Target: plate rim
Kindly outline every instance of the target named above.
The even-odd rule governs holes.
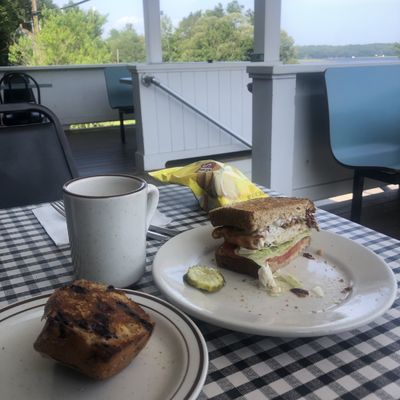
[[[189,345],[187,338],[182,330],[178,328],[177,322],[162,314],[160,310],[157,309],[157,304],[167,308],[174,314],[179,317],[180,321],[188,327],[192,335],[192,340],[197,344],[196,349],[199,356],[199,364],[192,383],[189,389],[183,393],[180,392],[189,374],[190,366],[189,359],[187,369],[183,377],[175,391],[168,400],[177,399],[184,395],[185,400],[196,399],[204,386],[208,373],[209,358],[207,345],[203,335],[200,330],[190,317],[174,305],[163,299],[148,293],[136,290],[125,288],[117,288],[125,293],[142,307],[150,308],[152,304],[156,307],[150,309],[154,312],[158,312],[160,316],[168,320],[169,324],[173,326],[175,331],[178,331],[184,341],[190,360],[190,352],[194,351],[194,347]],[[26,312],[32,312],[45,306],[46,301],[55,290],[33,296],[8,305],[0,309],[0,329],[5,321]],[[140,297],[150,301],[150,305],[140,303]],[[42,300],[43,304],[36,304],[30,307],[28,305]],[[17,309],[15,313],[11,313],[13,309]]]
[[[394,273],[381,256],[359,243],[344,236],[321,228],[319,232],[312,232],[312,234],[321,234],[326,235],[348,242],[373,256],[386,271],[391,283],[389,296],[388,295],[383,307],[377,309],[367,317],[362,318],[356,323],[351,324],[347,323],[339,327],[332,323],[326,326],[320,327],[304,327],[291,332],[288,328],[283,330],[268,326],[263,328],[251,324],[243,325],[234,321],[221,320],[220,318],[203,313],[195,307],[190,306],[188,302],[179,302],[179,296],[174,297],[174,290],[169,288],[158,274],[157,264],[159,259],[163,257],[162,253],[169,246],[182,239],[183,236],[192,234],[198,231],[210,232],[213,227],[211,224],[205,224],[185,231],[165,242],[159,249],[154,257],[152,271],[153,280],[158,288],[168,300],[170,302],[181,309],[186,313],[193,317],[216,326],[248,334],[254,334],[263,336],[280,337],[315,337],[343,333],[367,325],[389,310],[396,299],[397,287],[397,282]]]

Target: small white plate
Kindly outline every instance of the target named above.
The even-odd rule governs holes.
[[[183,233],[170,240],[161,247],[153,262],[153,275],[155,282],[159,288],[171,302],[192,316],[215,325],[237,331],[261,335],[289,337],[304,337],[334,334],[352,329],[366,324],[375,319],[391,307],[396,295],[397,286],[394,274],[384,261],[374,253],[353,241],[327,231],[313,232],[311,245],[307,252],[313,255],[314,260],[301,256],[279,271],[291,274],[300,279],[303,288],[310,290],[310,295],[305,298],[300,298],[288,291],[277,297],[270,296],[259,285],[258,280],[241,274],[221,269],[226,281],[225,287],[215,293],[204,293],[184,283],[183,276],[190,266],[198,264],[215,266],[214,251],[221,242],[213,239],[211,235],[212,227],[207,225]],[[319,297],[313,289],[317,286],[323,289],[324,297]]]
[[[42,327],[43,308],[49,296],[40,296],[11,306],[0,311],[0,376],[1,398],[21,400],[28,399],[34,400],[61,399],[144,399],[149,400],[184,399],[196,399],[204,384],[208,369],[208,351],[203,337],[196,325],[184,314],[168,303],[153,296],[140,292],[125,290],[126,294],[141,306],[155,320],[155,327],[152,335],[146,346],[127,368],[108,380],[102,381],[94,381],[49,359],[43,357],[33,349],[33,344]]]

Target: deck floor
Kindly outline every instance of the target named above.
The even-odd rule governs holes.
[[[125,145],[121,143],[119,128],[111,129],[98,129],[87,131],[74,131],[66,132],[80,176],[85,176],[106,173],[125,173],[140,176],[149,181],[156,182],[144,172],[136,169],[134,156],[136,147],[135,140],[135,128],[131,125],[127,130],[126,135],[127,141]],[[400,199],[399,190],[391,190],[387,188],[382,192],[364,197],[363,204],[361,224],[400,240]],[[325,210],[348,219],[350,215],[350,198],[320,206]]]
[[[78,130],[68,131],[67,134],[73,155],[80,175],[85,176],[104,173],[135,173],[136,169],[134,159],[134,155],[136,147],[134,134],[135,130],[131,126],[126,128],[126,144],[121,143],[119,128],[105,129],[92,129],[84,131]]]

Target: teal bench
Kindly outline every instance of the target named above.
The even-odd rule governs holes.
[[[400,65],[381,65],[383,66],[340,67],[330,68],[325,71],[325,84],[329,115],[329,126],[330,144],[333,155],[338,162],[344,166],[354,170],[353,195],[351,210],[351,217],[353,221],[359,222],[361,217],[362,197],[365,177],[374,179],[392,184],[400,184]]]
[[[110,107],[113,109],[117,109],[119,114],[121,139],[122,143],[126,143],[124,123],[124,114],[134,114],[133,97],[133,92],[132,85],[121,83],[120,79],[130,77],[131,74],[128,68],[124,66],[114,66],[112,67],[106,67],[104,70],[105,79]]]

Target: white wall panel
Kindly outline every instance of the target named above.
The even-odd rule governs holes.
[[[157,102],[157,107],[155,110],[156,116],[159,121],[160,130],[155,133],[164,137],[165,139],[169,138],[171,145],[170,147],[163,147],[159,149],[160,153],[165,153],[175,151],[181,151],[185,149],[185,127],[183,111],[183,105],[173,100],[172,97],[164,92],[160,93],[160,90],[155,87],[155,93],[158,99],[162,99],[162,101]],[[176,92],[180,93],[182,90],[181,72],[174,72],[169,74],[159,74],[158,79],[169,87],[173,87]],[[168,125],[163,122],[169,119],[171,123]],[[169,115],[166,119],[165,112],[169,112]]]
[[[184,139],[184,150],[197,149],[197,140],[196,121],[199,117],[193,112],[187,112],[182,108],[183,119]],[[194,73],[182,72],[180,74],[181,80],[181,84],[179,92],[188,102],[192,104],[196,104],[195,82],[193,74]]]
[[[207,110],[209,115],[221,123],[220,119],[221,97],[219,83],[219,71],[210,71],[207,75]],[[208,137],[209,139],[209,146],[212,147],[220,145],[220,130],[215,128],[216,129],[210,129]],[[229,73],[229,71],[226,72]]]
[[[247,91],[246,86],[248,81],[241,71],[231,71],[229,75],[230,77],[230,90],[229,94],[230,102],[231,113],[230,118],[230,126],[239,127],[239,130],[243,132],[246,126],[251,126],[251,119],[249,120],[246,114],[246,110],[245,103],[249,103],[250,109],[251,112],[251,101],[249,102],[244,100],[249,96],[249,93],[245,93],[246,97],[242,94],[243,90]]]
[[[141,113],[140,114],[142,130],[136,133],[143,136],[144,146],[141,165],[145,170],[161,168],[169,161],[195,157],[205,157],[215,154],[246,150],[247,148],[215,125],[154,85],[146,86],[141,83],[140,88]],[[140,65],[131,68],[131,72],[139,76],[150,75],[174,92],[236,134],[251,142],[251,116],[246,115],[251,108],[251,95],[248,91],[246,85],[250,80],[246,72],[246,63],[187,63],[181,64]]]
[[[219,109],[219,116],[218,118],[221,124],[226,127],[233,130],[232,125],[232,106],[234,102],[237,102],[237,100],[231,96],[231,88],[232,84],[231,77],[231,71],[226,72],[222,71],[218,71],[218,93],[220,94]],[[221,145],[229,145],[232,141],[231,137],[227,133],[220,131],[219,139]]]
[[[207,84],[206,86],[207,78],[207,73],[204,71],[200,71],[194,74],[194,86],[195,104],[203,110],[207,110]],[[209,123],[206,119],[201,117],[197,117],[195,122],[196,140],[196,148],[203,148],[208,147],[209,139],[209,132],[212,128]]]
[[[159,132],[159,119],[154,116],[152,118],[151,111],[152,109],[156,108],[157,102],[157,95],[155,87],[149,87],[146,96],[141,97],[139,92],[140,99],[141,115],[137,113],[137,117],[141,119],[141,129],[144,131]],[[150,152],[157,153],[160,151],[160,142],[159,144],[160,135],[156,134],[152,135],[142,135],[143,143],[143,152]]]
[[[119,119],[117,111],[110,108],[108,101],[104,75],[104,65],[97,66],[34,67],[13,67],[12,71],[24,71],[31,75],[40,83],[48,83],[53,86],[41,88],[42,104],[52,110],[58,117],[63,125],[68,125],[74,123],[78,123],[102,121],[117,120]],[[10,71],[11,67],[0,67],[0,76],[5,72]]]

